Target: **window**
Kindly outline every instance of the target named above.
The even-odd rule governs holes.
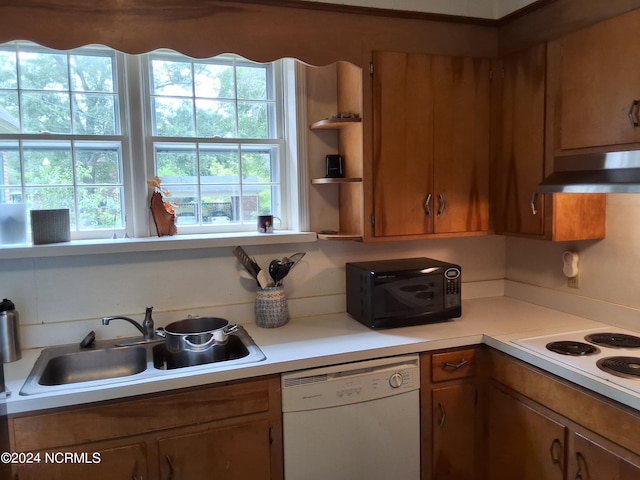
[[[283,130],[283,96],[281,62],[258,64],[230,54],[207,59],[193,59],[171,51],[157,51],[147,55],[130,56],[102,47],[85,47],[65,52],[48,49],[28,42],[12,42],[0,46],[0,203],[26,203],[28,209],[70,208],[73,238],[104,238],[124,231],[128,218],[137,223],[136,232],[145,231],[149,204],[134,206],[134,190],[147,189],[146,180],[157,174],[162,180],[162,186],[171,192],[180,233],[255,230],[257,214],[272,213],[282,218],[287,210],[282,208],[286,151]]]
[[[271,213],[280,216],[280,173],[282,145],[279,117],[279,94],[275,86],[276,77],[273,64],[256,64],[235,56],[221,56],[206,60],[194,60],[173,53],[153,53],[147,57],[150,118],[147,122],[153,153],[155,171],[163,180],[162,185],[171,191],[179,227],[232,224],[234,230],[255,229],[257,215]]]
[[[71,52],[58,52],[22,42],[0,45],[0,203],[26,203],[29,209],[69,208],[74,231],[111,228],[122,225],[123,213],[122,141],[115,53],[102,49],[83,49]]]

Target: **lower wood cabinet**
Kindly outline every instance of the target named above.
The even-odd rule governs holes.
[[[562,480],[564,476],[566,429],[564,425],[547,416],[539,410],[524,403],[493,385],[489,389],[488,434],[487,438],[488,460],[488,478],[495,480],[537,480],[548,479]]]
[[[466,348],[421,355],[421,397],[422,419],[422,479],[477,480],[479,459],[478,448],[481,432],[482,418],[479,400],[478,379],[476,373],[477,348]]]
[[[196,432],[179,435],[173,435],[158,439],[160,479],[205,479],[212,478],[266,480],[271,479],[271,472],[266,466],[270,465],[269,425],[268,420],[259,420],[246,423],[208,429],[204,431],[199,427]]]
[[[489,350],[488,357],[490,361],[486,419],[487,480],[511,479],[552,480],[640,480],[640,415],[637,411],[600,396],[497,351]]]
[[[63,480],[85,479],[98,480],[105,479],[114,480],[181,479],[196,480],[213,478],[227,480],[279,480],[283,479],[281,409],[279,376],[268,377],[102,403],[9,417],[13,452],[32,452],[39,455],[39,463],[13,465],[16,480],[34,479]]]

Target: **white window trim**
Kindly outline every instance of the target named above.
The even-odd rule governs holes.
[[[304,65],[291,59],[283,59],[281,72],[285,108],[281,116],[285,136],[289,141],[284,143],[284,170],[280,173],[287,178],[286,186],[282,188],[282,206],[287,209],[289,224],[285,230],[279,230],[272,234],[260,234],[254,231],[210,233],[190,233],[158,238],[149,208],[149,191],[145,181],[154,176],[153,152],[147,151],[149,142],[143,141],[132,142],[132,138],[144,138],[147,131],[144,110],[145,98],[140,88],[127,88],[120,92],[119,113],[123,134],[122,143],[124,192],[126,197],[124,217],[125,225],[107,233],[109,238],[93,239],[75,239],[70,242],[46,245],[13,245],[0,247],[0,259],[33,258],[56,256],[100,254],[128,252],[163,251],[243,245],[257,245],[312,242],[317,241],[317,234],[309,231],[309,180],[307,156],[307,141],[306,104],[296,99],[305,98]],[[142,80],[146,74],[139,56],[116,53],[116,67],[120,86],[131,74]]]

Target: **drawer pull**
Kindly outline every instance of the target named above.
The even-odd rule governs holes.
[[[457,370],[464,366],[468,364],[468,362],[466,359],[462,359],[458,364],[456,364],[448,362],[444,363],[444,367],[453,370]]]
[[[636,100],[638,99],[632,101],[628,114],[628,117],[632,126],[635,128],[639,126],[640,126],[640,122],[638,118],[638,110],[640,102],[640,100]]]
[[[538,194],[537,192],[533,192],[531,198],[530,204],[532,215],[535,216],[537,215],[538,211],[536,207],[537,200],[538,198]]]

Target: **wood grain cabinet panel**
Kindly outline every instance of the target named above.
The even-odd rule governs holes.
[[[263,420],[210,429],[187,434],[165,437],[158,440],[160,479],[201,479],[214,478],[222,480],[267,480],[271,479],[270,462],[269,422]]]
[[[454,349],[421,355],[421,389],[420,393],[422,417],[421,421],[422,437],[422,480],[480,480],[481,465],[480,450],[483,419],[480,398],[480,388],[476,369],[477,347]]]
[[[373,65],[373,88],[374,144],[373,181],[374,233],[376,237],[393,237],[450,234],[487,233],[489,229],[488,180],[490,132],[490,62],[484,59],[390,52],[374,52]]]
[[[12,432],[11,450],[15,452],[38,452],[43,460],[48,452],[86,453],[89,460],[94,452],[100,455],[100,463],[71,462],[13,466],[19,480],[34,478],[67,480],[84,479],[178,479],[201,480],[212,478],[231,480],[261,479],[282,480],[283,466],[280,387],[279,375],[196,388],[99,404],[12,416],[9,421]]]
[[[640,9],[625,14],[568,35],[562,39],[561,94],[561,123],[559,148],[563,150],[627,144],[640,142],[640,111],[637,103],[640,99],[640,64],[636,61],[640,47],[638,28],[640,24]],[[635,114],[632,106],[636,101]]]
[[[492,480],[512,480],[516,478],[524,480],[563,480],[565,459],[566,429],[563,425],[497,388],[492,386],[489,391],[488,438],[488,478]]]
[[[63,480],[86,479],[96,480],[133,479],[141,480],[149,478],[148,474],[146,446],[142,443],[107,448],[99,444],[92,446],[86,446],[41,452],[38,463],[16,465],[16,472],[19,480]],[[75,457],[67,458],[65,454],[75,454]]]
[[[556,90],[558,64],[557,49],[551,48],[550,77],[546,76],[549,56],[546,44],[538,44],[526,50],[513,53],[501,59],[501,95],[496,96],[500,103],[500,142],[495,170],[494,219],[496,232],[501,234],[539,238],[555,241],[569,241],[605,238],[606,196],[602,194],[537,194],[538,185],[550,172],[547,168],[547,156],[554,156],[553,151],[547,152],[546,135],[553,136],[556,120],[554,97],[547,92]]]

